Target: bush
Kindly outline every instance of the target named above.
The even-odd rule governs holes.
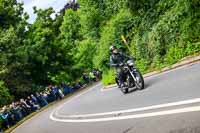
[[[148,69],[149,65],[149,62],[146,60],[142,58],[143,59],[137,60],[136,61],[136,65],[139,69],[141,73],[146,73]]]
[[[115,72],[116,74],[115,69],[111,69],[106,71],[105,71],[102,76],[102,81],[104,85],[108,85],[116,83],[115,82]]]
[[[184,57],[185,57],[185,53],[186,54],[184,49],[180,48],[175,46],[176,47],[171,47],[168,51],[166,55],[164,60],[165,62],[165,64],[167,64],[171,65],[175,63]]]
[[[111,45],[115,45],[119,48],[120,48],[124,49],[125,47],[121,39],[121,35],[127,35],[128,37],[128,33],[131,31],[135,21],[134,20],[129,10],[128,10],[122,9],[124,10],[120,10],[118,14],[114,15],[111,20],[107,22],[107,23],[102,29],[101,36],[95,57],[94,58],[94,63],[95,67],[104,67],[108,68],[107,64],[109,60],[109,48]]]

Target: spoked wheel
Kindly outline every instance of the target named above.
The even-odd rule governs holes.
[[[137,89],[141,90],[144,89],[144,81],[143,77],[139,71],[137,70],[138,71],[134,73],[136,80],[135,84],[137,88]]]
[[[129,90],[128,82],[126,82],[128,81],[124,82],[124,86],[121,87],[121,91],[125,94],[127,94]]]

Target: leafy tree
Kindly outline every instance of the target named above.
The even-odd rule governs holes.
[[[22,17],[21,17],[23,13],[23,4],[19,3],[18,4],[16,0],[0,0],[0,27],[3,28],[9,28],[10,25],[14,26],[15,28],[22,19]]]
[[[0,106],[7,104],[12,100],[12,96],[10,95],[9,91],[5,86],[3,81],[0,81]]]
[[[60,28],[61,34],[60,34],[62,41],[63,48],[64,46],[68,52],[69,53],[75,52],[77,47],[76,46],[76,40],[80,38],[80,32],[79,34],[80,26],[79,19],[80,19],[77,13],[72,10],[67,10],[66,14],[63,17],[64,19]]]
[[[79,41],[78,48],[76,56],[75,54],[76,62],[75,67],[81,71],[82,71],[93,68],[93,59],[96,49],[96,45],[97,45],[95,40],[89,38],[89,39],[81,41],[80,43]]]
[[[101,38],[93,61],[94,61],[96,67],[103,67],[107,66],[109,58],[109,47],[112,45],[118,46],[118,48],[125,49],[126,49],[126,47],[122,41],[121,39],[121,35],[128,35],[129,33],[132,29],[134,25],[134,21],[129,10],[120,10],[120,12],[114,16],[113,17],[102,30],[101,34]]]

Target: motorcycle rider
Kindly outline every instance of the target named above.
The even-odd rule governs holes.
[[[115,67],[117,70],[117,77],[119,80],[119,87],[124,87],[123,76],[123,70],[122,70],[124,62],[127,60],[135,59],[133,57],[129,56],[124,53],[118,51],[117,47],[113,46],[110,46],[110,53],[111,51],[110,60],[110,65],[111,67]]]

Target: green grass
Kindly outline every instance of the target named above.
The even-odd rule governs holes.
[[[104,85],[109,85],[115,83],[115,73],[116,73],[114,69],[110,69],[110,70],[104,72],[102,76],[102,81]]]

